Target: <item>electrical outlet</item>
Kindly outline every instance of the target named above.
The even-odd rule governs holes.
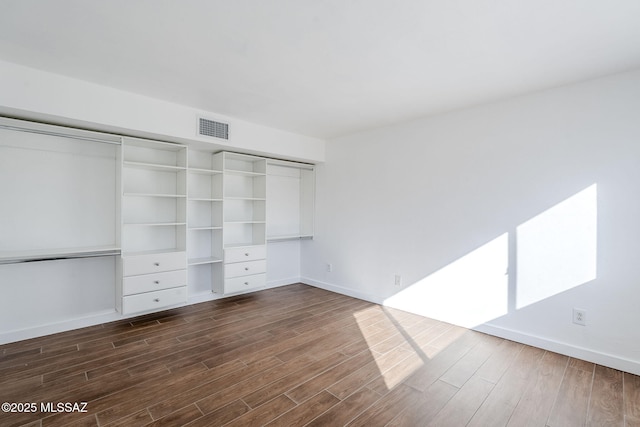
[[[395,275],[395,283],[394,281],[395,286],[402,286],[402,279],[401,275]]]
[[[586,310],[577,308],[573,308],[573,323],[584,326],[586,326]]]
[[[327,263],[326,266],[326,271],[328,272],[332,272],[333,268],[332,264],[331,263]]]

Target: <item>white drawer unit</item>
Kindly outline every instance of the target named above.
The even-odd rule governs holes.
[[[155,291],[132,295],[123,297],[123,301],[122,310],[123,314],[128,314],[145,311],[158,310],[164,307],[187,302],[187,290],[186,285],[182,287],[174,288]]]
[[[168,253],[163,253],[129,256],[123,257],[123,276],[131,276],[161,272],[184,269],[187,267],[187,261],[186,252],[170,252]]]
[[[225,278],[229,278],[257,274],[266,272],[266,260],[262,259],[262,260],[251,261],[228,264],[225,267]]]
[[[175,252],[143,254],[126,256],[122,257],[122,281],[118,291],[118,309],[124,314],[157,310],[170,306],[187,302],[187,264],[186,251]]]
[[[249,246],[245,246],[226,248],[224,252],[224,285],[222,291],[225,294],[230,294],[249,291],[264,287],[266,284],[266,245],[253,245]]]
[[[225,279],[225,293],[230,293],[243,292],[260,288],[266,286],[266,274],[257,274],[253,275],[236,277],[227,279]]]
[[[123,295],[130,295],[166,289],[184,286],[187,285],[187,270],[176,270],[174,271],[133,276],[124,277],[123,282]]]
[[[254,246],[248,246],[229,248],[225,249],[225,264],[264,259],[266,258],[266,245],[256,245]]]

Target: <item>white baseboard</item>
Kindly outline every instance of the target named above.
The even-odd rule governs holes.
[[[506,328],[489,324],[485,324],[472,328],[477,331],[573,357],[634,374],[640,376],[640,362],[593,350]],[[110,322],[135,317],[141,313],[124,316],[115,311],[108,310],[80,318],[67,320],[45,325],[0,333],[0,344],[4,344]],[[298,283],[302,283],[329,291],[382,305],[384,301],[374,295],[349,288],[315,280],[307,277],[296,277],[268,282],[265,288],[268,289]],[[188,305],[224,298],[225,297],[214,293],[204,293],[189,297]]]
[[[382,305],[383,300],[371,294],[332,284],[315,280],[307,277],[302,277],[300,281],[305,284],[344,295],[360,299],[377,304]]]
[[[285,286],[301,282],[301,278],[299,276],[295,276],[297,277],[293,277],[284,279],[273,280],[266,283],[265,289],[269,289],[278,287]]]
[[[0,333],[0,345],[23,340],[54,334],[116,321],[124,320],[163,311],[186,306],[215,299],[222,298],[212,293],[210,294],[201,294],[194,297],[190,297],[187,303],[178,304],[166,307],[158,311],[148,311],[140,312],[124,315],[115,310],[107,310],[100,312],[93,313],[83,317],[70,319],[44,325],[39,325],[18,330],[8,331]]]
[[[474,330],[495,336],[524,344],[529,345],[575,358],[584,360],[601,365],[638,375],[640,375],[640,362],[623,358],[613,355],[553,340],[543,337],[537,336],[506,328],[489,324],[484,324],[473,328]]]
[[[115,310],[107,310],[102,312],[98,312],[85,317],[66,320],[44,325],[31,327],[10,331],[0,333],[0,344],[4,344],[24,340],[53,334],[100,324],[123,319],[123,316]]]
[[[637,375],[640,375],[640,362],[619,357],[615,355],[605,353],[553,340],[547,338],[524,333],[519,331],[488,324],[484,324],[475,327],[472,329],[480,332],[550,351],[562,354],[571,357],[583,360]],[[382,305],[384,305],[384,301],[376,296],[349,288],[315,280],[304,276],[301,281],[306,284],[330,291]]]
[[[53,334],[97,325],[110,322],[133,318],[142,315],[149,314],[149,312],[143,312],[127,315],[123,315],[115,310],[105,310],[105,311],[93,313],[83,317],[65,320],[44,325],[39,325],[11,331],[0,332],[0,345]],[[207,292],[189,296],[187,304],[181,304],[172,306],[166,308],[167,310],[184,306],[196,304],[224,298],[226,296],[210,292]],[[268,289],[301,282],[300,277],[284,279],[268,282],[264,289]]]

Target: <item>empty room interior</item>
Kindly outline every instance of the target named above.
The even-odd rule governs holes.
[[[279,0],[89,1],[3,0],[0,9],[0,426],[136,426],[151,425],[230,426],[640,426],[640,49],[640,1],[577,1]]]

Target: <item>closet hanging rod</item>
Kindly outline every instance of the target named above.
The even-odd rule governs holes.
[[[25,128],[14,126],[0,124],[0,128],[16,131],[26,132],[45,135],[74,139],[87,141],[94,142],[112,144],[117,145],[121,145],[121,141],[112,141],[96,138],[82,136],[72,135],[56,132],[34,129]]]
[[[267,158],[267,164],[270,165],[290,168],[295,169],[313,170],[315,167],[315,165],[306,163],[289,161],[285,160]]]
[[[62,260],[86,258],[113,256],[119,256],[122,250],[116,249],[113,250],[99,250],[92,252],[86,252],[49,254],[45,254],[30,256],[0,258],[0,265],[9,264],[13,264],[48,261]]]

